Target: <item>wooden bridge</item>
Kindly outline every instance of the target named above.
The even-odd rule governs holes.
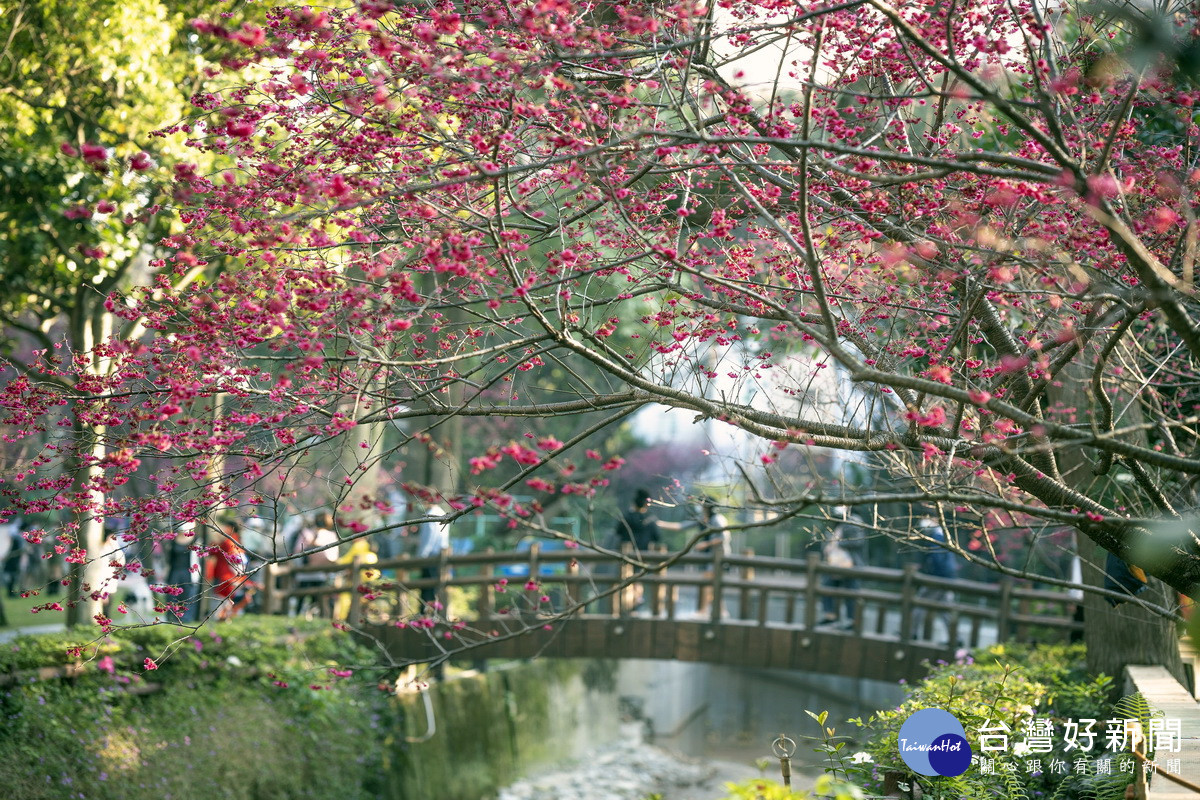
[[[382,642],[397,661],[539,657],[672,659],[834,674],[891,681],[922,677],[924,660],[952,659],[957,651],[1004,641],[1056,641],[1081,628],[1072,618],[1074,598],[1006,578],[997,583],[941,579],[921,574],[913,564],[904,569],[831,567],[814,555],[803,561],[745,554],[714,559],[692,554],[652,553],[636,559],[582,549],[546,550],[536,544],[525,552],[486,552],[421,559],[408,558],[336,567],[273,566],[265,577],[265,611],[292,614],[299,602],[340,600],[348,624]],[[837,624],[822,624],[825,603],[848,606],[850,612]],[[328,573],[328,585],[301,588],[296,576],[317,572]],[[711,599],[702,615],[695,613],[702,592]],[[421,603],[421,590],[436,601]]]

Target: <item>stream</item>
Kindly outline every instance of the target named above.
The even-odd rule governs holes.
[[[764,777],[779,780],[778,763],[772,762],[764,775],[753,762],[762,756],[747,750],[728,750],[704,759],[693,758],[644,742],[643,725],[636,723],[624,723],[620,741],[598,749],[568,764],[529,777],[500,790],[499,800],[639,800],[657,794],[664,800],[717,800],[728,795],[724,784]],[[820,773],[816,766],[798,765],[793,770],[793,785],[801,788],[810,786]]]

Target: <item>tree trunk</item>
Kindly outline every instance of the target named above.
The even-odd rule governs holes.
[[[97,498],[89,487],[101,471],[95,464],[106,453],[103,442],[104,428],[83,424],[77,412],[72,419],[72,433],[77,454],[71,467],[73,478],[72,490],[83,510],[74,512],[77,546],[85,553],[84,563],[71,563],[70,568],[70,584],[66,622],[69,628],[91,620],[103,611],[104,604],[103,593],[111,589],[113,574],[103,551],[104,536],[104,518],[98,513],[103,506],[103,497]],[[93,374],[102,375],[108,368],[107,360],[96,355],[95,347],[111,334],[112,318],[97,304],[94,317],[90,318],[81,311],[75,318],[77,324],[72,325],[72,339],[79,352],[89,354]]]
[[[341,518],[357,520],[369,528],[378,527],[384,515],[373,504],[381,500],[381,476],[384,470],[384,455],[386,434],[392,423],[388,422],[377,422],[368,424],[359,424],[353,431],[340,437],[337,459],[345,478],[345,487],[342,495],[335,500],[335,508],[352,507],[352,512],[339,514]],[[371,396],[379,396],[385,393],[386,389],[375,376],[361,375],[360,379],[365,387],[369,388]],[[357,419],[364,411],[356,400],[345,404],[343,410],[351,419]]]
[[[425,484],[444,496],[451,496],[459,492],[461,474],[460,465],[463,459],[462,446],[463,417],[454,415],[435,428],[425,464]],[[462,391],[461,385],[455,384],[449,387],[449,404],[461,403]]]
[[[102,507],[102,500],[98,502],[86,488],[97,475],[98,468],[81,460],[86,456],[101,457],[105,451],[101,440],[102,430],[83,425],[76,416],[72,426],[76,444],[80,449],[80,457],[74,466],[73,491],[80,497],[87,496],[86,507],[83,512],[75,511],[74,516],[77,527],[77,546],[87,554],[84,563],[71,563],[70,568],[70,587],[66,621],[67,627],[73,627],[90,620],[103,611],[104,601],[101,595],[112,582],[112,572],[103,554],[104,532],[104,519],[91,510]]]
[[[1135,601],[1128,601],[1114,607],[1103,597],[1087,592],[1084,598],[1084,639],[1087,650],[1086,662],[1089,673],[1111,675],[1120,686],[1125,665],[1161,665],[1186,686],[1186,677],[1178,644],[1179,634],[1175,622],[1144,609]],[[1106,552],[1081,536],[1084,584],[1102,587],[1104,578],[1101,567],[1105,562]],[[1155,605],[1170,607],[1174,606],[1174,593],[1158,579],[1150,578],[1147,589],[1137,597]]]
[[[1183,682],[1184,674],[1178,643],[1179,635],[1173,621],[1145,610],[1136,602],[1128,601],[1113,607],[1105,598],[1090,592],[1084,592],[1084,640],[1087,650],[1088,672],[1107,674],[1117,679],[1119,686],[1125,665],[1161,665]],[[1096,497],[1104,493],[1113,475],[1096,476],[1093,471],[1094,465],[1083,453],[1083,448],[1059,449],[1054,456],[1065,483],[1086,496]],[[1081,355],[1067,370],[1062,385],[1053,395],[1067,406],[1082,409],[1092,408],[1087,393],[1091,384],[1091,373]],[[1103,587],[1106,552],[1081,533],[1075,537],[1083,571],[1084,586]],[[1151,578],[1149,585],[1138,598],[1168,609],[1175,605],[1169,589],[1161,581]],[[1140,422],[1137,404],[1129,404],[1129,416],[1119,421],[1119,425],[1130,425]],[[1124,405],[1119,397],[1113,397],[1114,404]]]

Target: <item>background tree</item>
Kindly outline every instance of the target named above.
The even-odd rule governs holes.
[[[111,292],[152,281],[151,259],[163,238],[179,229],[179,219],[160,205],[172,174],[170,163],[185,161],[181,137],[160,138],[153,133],[167,121],[180,120],[190,109],[189,97],[203,84],[210,61],[234,55],[244,46],[194,36],[186,13],[207,12],[214,6],[141,0],[77,5],[22,0],[8,5],[0,16],[0,115],[10,127],[0,146],[0,341],[14,376],[57,388],[67,397],[86,391],[86,378],[105,374],[112,367],[102,345],[114,334],[133,342],[141,335],[135,323],[117,332],[107,299]],[[82,413],[73,415],[69,428],[42,431],[9,459],[27,457],[40,464],[51,452],[64,454],[36,493],[29,524],[61,513],[63,521],[55,550],[72,561],[70,618],[89,618],[99,611],[99,599],[90,596],[104,578],[99,551],[104,517],[121,513],[105,501],[137,487],[105,487],[95,469],[107,454],[104,428],[112,422]],[[181,289],[205,270],[198,261],[171,282]],[[201,154],[199,161],[211,166],[213,158]]]

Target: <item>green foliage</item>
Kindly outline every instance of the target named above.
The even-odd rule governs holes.
[[[488,796],[526,770],[561,757],[560,744],[595,720],[588,692],[612,692],[614,665],[548,660],[437,684],[430,690],[437,733],[431,737],[423,697],[413,692],[393,696],[376,690],[376,676],[358,665],[373,666],[373,654],[327,623],[271,618],[242,618],[181,639],[165,626],[128,631],[91,646],[79,677],[41,679],[27,670],[73,663],[65,649],[82,643],[68,634],[22,638],[4,646],[0,693],[0,800],[73,800],[80,791],[90,800],[162,800],[212,796],[228,800],[356,800],[376,797],[467,800]],[[144,658],[176,648],[150,672],[141,667]],[[356,665],[353,677],[341,680],[330,668]]]
[[[1030,796],[1021,780],[1013,773],[1005,772],[1001,776],[1009,800],[1029,800]]]
[[[5,289],[0,305],[8,315],[17,316],[26,309],[47,317],[60,312],[79,300],[64,287],[92,284],[98,288],[134,255],[141,242],[120,220],[126,214],[139,214],[148,201],[136,188],[88,167],[78,156],[67,156],[58,149],[63,142],[79,148],[86,142],[119,147],[114,154],[128,159],[149,141],[149,133],[169,119],[178,119],[185,110],[186,94],[167,71],[176,66],[168,57],[178,18],[169,19],[165,7],[156,0],[143,0],[76,4],[43,2],[0,3],[0,31],[9,43],[7,57],[0,64],[0,83],[10,89],[0,96],[0,117],[8,121],[9,132],[0,148],[0,239]],[[69,205],[94,206],[101,201],[113,202],[117,212],[77,221],[63,216]],[[102,257],[88,257],[80,248],[99,248]]]
[[[807,800],[811,798],[830,798],[834,800],[862,800],[865,796],[861,788],[851,783],[836,779],[828,775],[822,775],[816,782],[812,791],[796,791],[771,780],[759,779],[738,783],[728,783],[725,787],[727,793],[722,800]]]
[[[173,214],[160,210],[162,186],[170,180],[172,163],[198,158],[184,143],[184,134],[158,137],[153,133],[193,113],[189,97],[199,90],[205,69],[218,59],[237,54],[238,45],[194,36],[189,20],[227,11],[240,21],[260,16],[262,11],[238,3],[194,2],[184,5],[171,0],[99,0],[82,4],[51,0],[0,0],[0,38],[6,43],[0,65],[0,119],[5,120],[7,135],[0,139],[0,320],[35,337],[41,346],[50,345],[49,325],[58,314],[68,316],[72,338],[81,335],[92,316],[104,314],[101,304],[109,291],[131,280],[144,281],[154,246],[177,227]],[[85,145],[105,147],[107,157],[91,162],[80,157]],[[201,169],[214,168],[210,157],[200,153]],[[134,171],[130,161],[142,150],[152,157],[139,157]]]
[[[239,620],[180,641],[161,628],[140,629],[93,647],[87,669],[75,679],[21,680],[0,689],[0,711],[6,723],[0,734],[0,796],[52,800],[84,794],[89,800],[212,797],[234,800],[283,800],[293,798],[365,798],[378,796],[387,698],[368,682],[337,680],[327,671],[330,664],[367,662],[367,653],[326,625],[295,625],[289,620]],[[4,648],[1,672],[64,664],[64,647],[78,642],[65,635],[20,638]],[[132,664],[168,648],[173,641],[178,648],[151,673]],[[105,655],[113,660],[112,674],[98,666]]]
[[[740,783],[729,783],[725,786],[727,793],[722,800],[800,800],[809,796],[808,792],[804,793],[795,792],[770,779],[755,779]]]
[[[3,598],[3,607],[7,622],[0,621],[0,629],[17,629],[33,626],[60,624],[64,623],[66,616],[65,611],[43,610],[36,613],[31,613],[31,609],[43,605],[53,598],[40,594],[27,597]]]
[[[815,749],[830,758],[829,775],[860,783],[870,792],[879,792],[888,772],[921,785],[927,797],[988,798],[1074,797],[1119,798],[1132,778],[1131,756],[1114,754],[1103,749],[1102,721],[1097,731],[1096,748],[1089,754],[1065,751],[1061,736],[1053,736],[1054,751],[1018,756],[1014,746],[1025,738],[1025,722],[1031,718],[1051,719],[1059,731],[1064,721],[1086,719],[1142,719],[1146,729],[1149,710],[1141,698],[1128,698],[1112,706],[1113,679],[1086,674],[1082,645],[1032,647],[1008,644],[977,652],[975,658],[934,667],[927,678],[913,687],[898,708],[880,712],[867,720],[850,720],[864,729],[868,737],[861,757],[849,758],[832,730],[824,727]],[[978,760],[961,776],[929,778],[912,774],[899,756],[898,735],[901,726],[917,710],[933,707],[949,710],[963,725],[973,752],[980,756],[979,728],[1005,726],[1010,730],[1008,751],[981,754],[995,759],[992,771],[984,772]],[[1084,754],[1088,768],[1053,774],[1048,766],[1055,757],[1072,766]],[[1111,756],[1111,774],[1098,774],[1097,761]],[[1028,769],[1030,757],[1044,762],[1041,770]]]

